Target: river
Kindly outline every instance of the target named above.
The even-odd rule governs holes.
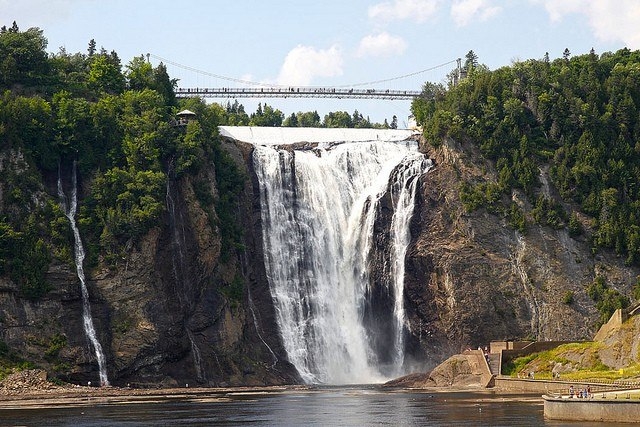
[[[142,426],[192,425],[209,426],[456,426],[464,425],[479,426],[602,426],[602,423],[578,423],[545,421],[543,417],[543,403],[538,395],[507,395],[488,392],[441,392],[389,391],[366,387],[333,387],[298,390],[259,392],[239,392],[194,396],[178,400],[110,405],[93,404],[89,400],[86,405],[52,408],[0,410],[0,425],[40,426],[103,426],[107,425]]]

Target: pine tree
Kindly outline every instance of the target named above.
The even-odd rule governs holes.
[[[468,71],[470,71],[478,66],[478,56],[472,51],[474,50],[470,50],[465,56],[466,59],[464,64],[464,68]]]
[[[96,48],[96,43],[94,39],[92,39],[89,41],[88,48],[88,56],[91,57],[95,54]]]

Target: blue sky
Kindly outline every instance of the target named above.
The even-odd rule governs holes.
[[[566,47],[575,55],[587,53],[593,47],[597,53],[628,47],[635,50],[640,48],[640,0],[327,0],[308,1],[280,0],[210,0],[0,0],[0,24],[9,26],[15,20],[21,29],[40,27],[49,41],[48,51],[55,53],[63,46],[69,53],[86,52],[89,39],[95,39],[98,47],[117,51],[125,66],[134,56],[149,53],[176,63],[213,74],[268,84],[324,86],[341,86],[383,80],[424,70],[452,61],[473,49],[480,62],[493,69],[531,58],[541,58],[547,51],[552,59],[561,56]],[[317,110],[321,116],[330,111],[344,110],[351,113],[356,109],[375,122],[397,115],[401,126],[410,112],[410,101],[262,99],[288,116],[291,112]],[[376,88],[402,90],[419,90],[425,81],[444,83],[446,75],[455,65],[450,64],[412,77],[371,86]],[[180,86],[229,86],[234,84],[168,64],[170,76],[180,79]],[[254,111],[259,100],[240,100],[249,112]]]

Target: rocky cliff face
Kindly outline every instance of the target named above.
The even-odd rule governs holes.
[[[502,219],[483,210],[465,214],[460,201],[458,190],[461,179],[472,180],[482,176],[495,176],[490,164],[483,164],[473,147],[448,140],[436,149],[423,144],[424,151],[435,160],[435,167],[425,176],[412,225],[413,242],[408,253],[405,289],[412,332],[435,363],[467,347],[476,348],[493,340],[524,338],[539,340],[579,340],[592,338],[598,315],[585,289],[597,275],[605,276],[610,286],[628,294],[639,272],[634,268],[626,267],[621,259],[606,253],[593,255],[586,238],[571,239],[566,231],[531,225],[523,235],[507,226]],[[515,193],[511,196],[526,213],[532,210],[522,195]],[[547,184],[543,189],[553,197],[554,193],[545,171],[541,170],[540,181]],[[562,296],[569,292],[574,293],[573,302],[565,303]]]
[[[211,194],[216,195],[215,167],[211,163],[196,176],[176,179],[169,174],[166,190],[166,211],[157,225],[138,242],[128,242],[122,258],[108,264],[103,259],[96,268],[86,272],[93,319],[99,340],[106,354],[109,380],[114,385],[163,386],[208,385],[254,385],[294,383],[299,381],[294,368],[286,362],[279,340],[261,260],[259,235],[255,235],[253,184],[249,179],[237,213],[245,228],[245,248],[222,261],[220,234],[216,227],[216,212],[212,206],[202,206],[195,195],[194,182],[206,183]],[[8,356],[32,361],[63,379],[78,383],[97,382],[97,363],[83,329],[80,289],[74,266],[53,262],[46,277],[53,290],[36,302],[21,298],[17,286],[4,276],[0,280],[0,337]],[[241,167],[246,165],[238,148],[229,147],[235,154]],[[86,192],[92,183],[86,179],[83,183]],[[43,190],[41,198],[50,197]]]
[[[166,211],[159,223],[142,240],[126,245],[123,258],[108,264],[104,261],[87,273],[92,312],[98,337],[106,353],[110,381],[115,384],[182,386],[186,384],[217,385],[256,385],[300,382],[295,370],[287,361],[281,344],[263,264],[258,191],[250,159],[251,147],[240,142],[223,144],[248,177],[237,215],[244,229],[244,246],[224,261],[221,257],[221,242],[214,207],[200,205],[193,183],[206,183],[211,194],[216,194],[215,167],[211,163],[196,176],[167,180]],[[490,340],[512,338],[547,340],[585,339],[594,336],[597,313],[584,288],[598,275],[604,275],[611,286],[628,293],[639,272],[623,265],[623,260],[605,253],[593,256],[586,238],[571,239],[565,231],[531,225],[524,235],[507,226],[501,218],[481,210],[465,214],[458,195],[460,179],[470,180],[493,173],[490,165],[482,163],[472,147],[446,140],[440,148],[422,147],[435,162],[435,167],[423,177],[411,226],[412,242],[408,251],[405,290],[405,305],[410,327],[410,355],[428,355],[416,361],[421,368],[430,368],[462,348],[483,346]],[[32,301],[20,297],[17,286],[6,277],[0,277],[0,352],[8,357],[22,357],[67,380],[78,382],[97,381],[96,362],[82,327],[82,301],[74,266],[53,261],[46,276],[53,289],[42,300]],[[47,197],[55,199],[55,190],[45,191],[45,184],[35,197],[44,202]],[[514,192],[513,197],[527,213],[531,208],[520,194]],[[562,298],[569,291],[574,293],[573,303],[567,304]],[[85,192],[90,188],[91,180],[81,177]],[[9,188],[0,185],[0,201]],[[228,291],[235,286],[242,290],[238,296]],[[553,196],[553,187],[546,183],[544,190]],[[545,170],[541,171],[541,182],[548,183]],[[376,228],[385,229],[380,216]],[[380,321],[373,313],[370,322]]]

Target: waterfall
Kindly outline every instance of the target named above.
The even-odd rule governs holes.
[[[411,238],[409,224],[414,210],[416,190],[419,178],[425,167],[420,155],[416,153],[407,162],[403,162],[395,172],[395,176],[390,187],[391,194],[394,205],[394,213],[391,226],[392,234],[391,261],[391,270],[389,276],[395,297],[393,314],[396,331],[393,352],[393,365],[396,369],[395,376],[401,373],[396,370],[404,365],[404,335],[403,330],[405,326],[404,297],[405,256]]]
[[[179,209],[176,209],[176,204],[172,195],[176,190],[173,188],[174,180],[173,176],[174,166],[172,161],[169,165],[169,172],[167,177],[166,192],[166,202],[169,219],[171,235],[171,245],[172,277],[179,303],[186,316],[190,315],[192,311],[190,294],[193,290],[193,284],[188,269],[187,263],[185,258],[186,246],[186,234],[184,228],[186,221]],[[189,327],[187,319],[184,326],[191,349],[197,381],[202,382],[206,381],[206,376],[203,368],[201,352],[195,340],[193,333]]]
[[[265,266],[281,335],[289,360],[297,369],[305,382],[339,384],[380,382],[402,371],[406,323],[403,303],[404,259],[410,236],[408,226],[412,214],[418,177],[428,169],[429,161],[419,153],[415,142],[366,141],[324,145],[314,150],[279,149],[274,146],[254,146],[253,161],[260,188],[261,208]],[[375,242],[374,227],[380,200],[387,192],[391,193],[394,211],[390,230],[390,263],[387,283],[389,296],[393,299],[393,342],[388,343],[394,354],[392,371],[382,367],[379,358],[371,344],[379,332],[368,327],[363,321],[365,308],[369,305],[371,260],[370,253]]]
[[[85,333],[95,351],[95,355],[98,362],[100,385],[105,386],[109,385],[106,366],[106,359],[101,345],[97,337],[92,318],[89,297],[83,266],[83,262],[85,254],[79,230],[76,223],[75,218],[77,207],[77,187],[76,162],[73,162],[71,201],[68,204],[63,188],[59,170],[57,185],[58,195],[60,199],[63,210],[70,223],[74,238],[74,250],[77,275],[80,281],[81,288],[83,325]]]

